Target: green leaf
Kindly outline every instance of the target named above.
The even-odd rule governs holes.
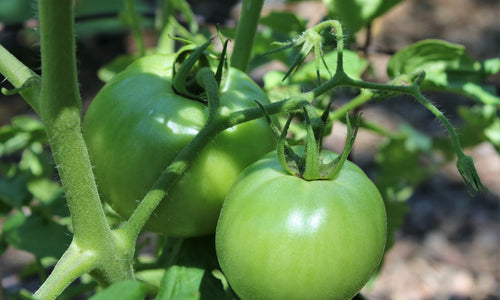
[[[405,215],[407,214],[409,210],[408,206],[406,202],[402,202],[392,201],[388,199],[384,199],[386,209],[387,217],[387,237],[385,253],[394,245],[395,241],[395,236],[396,232],[400,229],[403,224]]]
[[[142,270],[135,272],[135,275],[136,279],[147,283],[157,288],[161,285],[161,281],[165,273],[165,269],[161,268],[162,269],[148,269]]]
[[[291,12],[281,11],[274,11],[259,20],[260,24],[268,27],[276,33],[283,34],[287,36],[293,34],[297,35],[306,30],[306,21],[298,17],[298,15]]]
[[[66,227],[58,224],[50,220],[45,219],[38,215],[26,216],[20,213],[16,213],[7,220],[4,224],[2,233],[6,241],[13,246],[18,249],[27,251],[39,258],[50,257],[59,258],[67,248],[71,241],[71,236]]]
[[[172,300],[176,299],[180,300],[182,299],[189,300],[200,299],[200,288],[202,280],[205,274],[205,270],[198,268],[192,267],[178,266],[174,265],[167,270],[165,274],[158,294],[155,300]]]
[[[63,195],[63,189],[59,183],[54,181],[49,178],[43,177],[36,177],[38,178],[33,178],[28,181],[27,187],[33,196],[40,201],[45,204],[50,204],[55,201]]]
[[[0,201],[6,204],[11,207],[19,209],[26,200],[30,199],[30,195],[26,186],[27,185],[25,176],[19,175],[9,178],[0,178]]]
[[[25,149],[24,149],[21,160],[19,163],[19,170],[26,171],[35,176],[44,176],[49,177],[54,174],[54,164],[51,157],[49,153],[45,152],[41,143],[37,142],[33,142]]]
[[[329,15],[331,18],[339,20],[345,27],[348,34],[352,36],[358,31],[376,18],[384,14],[396,5],[404,0],[351,0],[347,1],[343,0],[323,0],[329,11]]]
[[[498,109],[491,105],[479,105],[471,107],[459,107],[458,112],[461,117],[466,123],[457,129],[461,144],[464,148],[474,146],[485,141],[489,141],[498,149],[500,149],[500,132],[499,128],[500,124],[500,117],[498,114]]]
[[[108,63],[99,69],[97,74],[99,79],[104,82],[107,82],[117,74],[122,71],[139,57],[138,55],[121,55],[116,57],[109,63]]]
[[[133,280],[125,280],[113,284],[90,298],[90,300],[124,300],[122,299],[131,300],[141,300],[145,299],[149,289],[148,285],[142,282]]]
[[[491,104],[500,105],[500,99],[495,93],[494,88],[483,83],[486,78],[497,73],[500,69],[500,59],[492,59],[482,62],[476,61],[466,54],[466,50],[464,46],[450,43],[445,41],[431,39],[418,42],[397,52],[388,63],[387,72],[390,77],[394,78],[402,74],[410,74],[423,69],[426,73],[425,78],[421,85],[422,89],[444,91],[457,93],[465,95],[477,101],[487,104]]]
[[[35,18],[36,14],[36,2],[33,0],[2,0],[0,3],[0,23],[4,23],[6,24],[22,22],[31,18]]]
[[[213,271],[219,269],[218,261],[215,251],[215,236],[211,235],[205,237],[185,239],[182,244],[182,248],[173,262],[173,265],[169,266],[162,280],[156,300],[171,299],[215,299],[219,300],[232,299],[231,291],[224,288],[223,282],[213,275]]]
[[[499,152],[500,154],[500,118],[496,118],[494,122],[483,131],[485,135],[495,147],[498,153]]]
[[[47,140],[44,128],[40,121],[27,116],[18,116],[12,120],[11,124],[0,127],[0,156],[7,155],[20,151],[28,147],[28,145],[34,142],[46,143]]]
[[[376,157],[377,169],[377,175],[376,182],[383,197],[398,202],[405,201],[414,193],[414,188],[429,176],[433,172],[432,165],[426,166],[422,164],[422,157],[428,156],[432,148],[432,142],[430,138],[416,131],[408,125],[403,125],[400,129],[401,138],[389,140],[380,147]]]

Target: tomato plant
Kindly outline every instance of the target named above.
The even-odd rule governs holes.
[[[177,94],[172,87],[172,68],[175,55],[151,55],[138,60],[111,80],[97,95],[89,108],[84,120],[83,129],[94,167],[96,179],[104,200],[109,202],[118,213],[126,219],[131,215],[140,200],[179,151],[190,142],[207,121],[208,111],[206,104]],[[147,229],[168,235],[185,237],[202,235],[214,232],[220,208],[229,188],[242,170],[274,147],[275,139],[265,121],[261,119],[236,126],[220,134],[202,151],[198,154],[193,166],[183,177],[169,194],[169,200],[161,203],[147,223]],[[263,91],[241,71],[230,68],[220,92],[221,104],[232,110],[244,109],[256,106],[255,99],[264,104],[270,103]]]
[[[361,47],[350,36],[401,1],[356,1],[356,5],[324,0],[326,20],[313,25],[292,12],[272,12],[261,18],[264,0],[243,0],[237,28],[220,28],[215,35],[206,24],[196,24],[197,19],[186,0],[115,0],[105,2],[97,0],[67,1],[37,0],[36,22],[21,21],[20,26],[39,24],[33,38],[40,38],[41,74],[33,71],[0,44],[0,70],[3,94],[20,94],[38,117],[34,119],[19,118],[0,129],[0,225],[0,255],[11,246],[34,254],[33,268],[42,282],[37,291],[21,291],[16,297],[43,299],[92,297],[98,284],[105,290],[93,299],[145,299],[238,299],[231,287],[243,298],[353,298],[380,263],[385,248],[390,247],[406,208],[404,203],[418,184],[456,156],[456,166],[469,191],[485,192],[471,157],[463,152],[462,145],[492,144],[499,149],[497,110],[500,98],[484,80],[500,70],[500,59],[477,61],[468,56],[463,46],[428,39],[398,51],[388,62],[389,83],[367,82],[362,75],[370,63],[370,50],[361,55],[359,49],[371,49],[368,44]],[[388,99],[400,95],[411,95],[442,122],[452,138],[426,137],[412,129],[394,131],[360,118],[356,124],[389,140],[377,155],[376,183],[381,193],[359,168],[346,160],[356,133],[351,136],[342,155],[322,151],[322,140],[334,121],[345,122],[350,128],[350,114],[370,101]],[[129,28],[137,49],[114,59],[98,72],[103,80],[110,80],[97,94],[86,113],[82,102],[78,68],[87,67],[77,55],[76,36],[81,43],[96,33],[121,31]],[[423,95],[426,89],[462,94],[474,100],[477,107],[459,110],[465,122],[459,136],[444,114]],[[248,77],[251,69],[271,60],[284,67],[261,76],[265,93]],[[30,12],[35,0],[2,1],[0,17],[16,11]],[[288,133],[284,129],[275,147],[273,133],[280,131],[272,124],[286,115],[299,116]],[[288,144],[299,143],[306,135],[307,144],[300,158]],[[152,49],[143,34],[145,29],[157,32],[157,43]],[[426,169],[421,166],[421,156],[441,152],[427,161],[433,165]],[[108,202],[122,216],[118,221],[103,203]],[[223,43],[222,52],[213,43],[216,34]],[[250,165],[276,147],[276,153]],[[112,19],[114,25],[106,28],[102,19]],[[333,99],[345,98],[332,110]],[[234,39],[234,46],[227,52],[228,39]],[[9,91],[3,86],[6,81],[13,85]],[[221,203],[228,196],[220,214]],[[175,51],[181,43],[187,46]]]

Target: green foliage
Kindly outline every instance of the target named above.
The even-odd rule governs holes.
[[[55,222],[49,219],[45,219],[40,215],[36,215],[26,216],[19,212],[16,215],[10,216],[8,220],[3,226],[2,235],[8,243],[18,249],[27,251],[39,258],[51,257],[54,258],[59,258],[66,249],[71,241],[71,236],[68,232],[66,227]]]
[[[232,299],[232,293],[224,283],[224,278],[219,279],[217,276],[218,264],[215,249],[214,236],[212,235],[206,237],[187,239],[182,242],[182,247],[178,254],[174,259],[175,262],[167,268],[161,282],[156,300],[193,299]]]
[[[34,17],[35,16],[36,6],[33,0],[4,0],[0,2],[0,22],[8,24],[13,23],[21,22]]]
[[[500,98],[495,94],[494,87],[484,83],[486,78],[499,72],[500,70],[500,58],[491,59],[480,62],[473,59],[467,55],[465,47],[440,40],[424,40],[407,47],[397,52],[388,63],[387,72],[392,79],[401,74],[410,74],[423,69],[426,73],[425,78],[421,85],[422,89],[426,90],[435,90],[458,93],[485,104],[489,104],[500,105]]]
[[[346,28],[347,34],[351,37],[362,28],[366,26],[376,18],[384,14],[396,5],[404,0],[353,0],[349,1],[339,0],[322,0],[329,9],[329,16],[334,19],[338,19]]]
[[[148,292],[148,285],[142,282],[133,280],[126,280],[124,281],[118,282],[105,289],[97,294],[90,298],[90,300],[119,300],[123,299],[132,300],[144,300]]]

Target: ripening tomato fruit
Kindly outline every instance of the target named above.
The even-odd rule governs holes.
[[[335,180],[318,180],[308,181],[287,173],[279,163],[275,151],[245,169],[232,187],[223,205],[216,230],[216,249],[221,268],[232,288],[243,299],[315,299],[350,299],[358,293],[381,262],[386,242],[386,215],[383,201],[376,187],[360,168],[347,160]],[[323,150],[323,156],[328,160],[332,160],[338,155]]]
[[[97,95],[89,107],[84,120],[83,128],[99,189],[103,199],[107,202],[124,218],[129,217],[145,194],[160,174],[182,148],[190,142],[207,120],[208,111],[206,104],[176,94],[171,86],[173,55],[152,55],[140,59],[109,81]],[[265,120],[261,119],[242,124],[228,129],[216,137],[198,156],[189,170],[159,205],[146,225],[146,229],[170,236],[183,237],[199,236],[214,232],[221,205],[231,185],[244,168],[275,147],[275,139]],[[255,100],[265,103],[269,102],[263,91],[241,71],[230,69],[220,91],[221,104],[233,110],[256,107]]]

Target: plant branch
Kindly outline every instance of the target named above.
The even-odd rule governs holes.
[[[40,88],[40,77],[34,72],[22,63],[1,45],[0,46],[0,73],[10,82],[26,101],[34,110],[35,112],[39,114]],[[11,92],[4,89],[1,91],[5,93],[9,93]]]

